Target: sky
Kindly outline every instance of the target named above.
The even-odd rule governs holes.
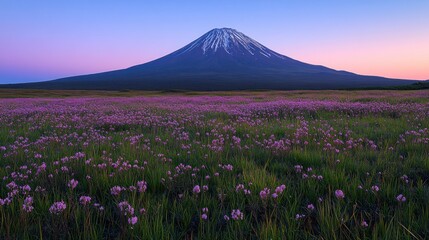
[[[304,62],[321,65],[340,70],[345,70],[361,74],[382,76],[394,78],[429,80],[429,1],[391,0],[325,0],[313,1],[307,0],[271,1],[234,0],[138,1],[111,1],[105,0],[83,1],[79,0],[67,1],[1,0],[0,8],[0,83],[34,82],[125,68],[157,59],[182,47],[214,28],[229,27],[240,31],[276,52]]]

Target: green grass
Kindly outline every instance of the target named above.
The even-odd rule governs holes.
[[[0,153],[0,177],[5,177],[0,184],[0,198],[5,198],[10,191],[6,186],[12,179],[13,172],[29,176],[25,178],[16,177],[15,182],[19,185],[29,184],[33,190],[29,193],[34,199],[34,211],[27,213],[21,209],[26,195],[18,194],[10,205],[0,206],[0,239],[425,239],[429,238],[429,144],[413,142],[419,137],[405,136],[405,143],[398,140],[406,131],[423,129],[429,126],[429,117],[416,111],[405,114],[349,114],[324,110],[266,117],[250,116],[259,123],[255,127],[231,114],[215,112],[196,114],[191,111],[180,115],[164,109],[150,108],[149,114],[178,124],[127,124],[124,119],[122,125],[96,125],[93,117],[82,124],[71,121],[71,116],[62,119],[67,128],[59,128],[53,115],[36,113],[30,121],[26,115],[3,115],[1,119],[11,121],[0,125],[0,146],[6,146],[7,150]],[[345,92],[308,92],[301,94],[277,92],[276,97],[291,99],[337,99],[348,102],[388,102],[394,105],[407,101],[408,92],[386,92],[377,97],[366,96],[364,100],[354,91],[349,98]],[[278,151],[257,145],[273,135],[275,140],[292,139],[304,120],[308,126],[308,134],[299,138],[300,142],[293,142],[287,150]],[[116,205],[126,199],[134,207],[138,222],[131,227]],[[114,197],[109,190],[114,186],[134,187],[139,180],[147,181],[148,189],[143,193],[125,191]],[[339,153],[323,149],[326,143],[333,145],[336,139],[346,141],[351,138],[357,141],[355,148],[343,150],[341,144]],[[285,191],[276,198],[260,199],[259,192],[266,187],[271,188],[271,193],[282,184],[286,185]],[[176,178],[169,179],[168,171],[175,172],[175,167],[182,163],[199,169],[185,171]],[[67,209],[59,215],[50,214],[49,209],[53,202],[65,200]],[[104,208],[103,212],[93,206],[79,205],[79,196],[92,196],[92,203],[99,202]],[[222,151],[217,152],[206,147],[220,136],[225,139]],[[240,209],[244,214],[244,220],[224,220],[224,215],[231,217],[232,209]],[[144,170],[126,167],[120,171],[111,166],[116,162],[144,166]],[[191,192],[195,185],[208,185],[208,191],[197,194]],[[62,158],[74,156],[78,152],[85,152],[85,157],[62,163]],[[235,191],[238,184],[243,184],[251,191],[250,195]],[[71,178],[79,181],[77,188],[72,190],[66,186]],[[429,99],[423,95],[414,98],[413,102],[427,104]],[[335,189],[342,189],[346,195],[344,199],[337,199],[334,193]],[[302,165],[308,179],[295,171],[295,165]],[[257,93],[256,101],[268,101],[272,97]],[[222,170],[218,164],[233,164],[233,171]],[[36,176],[36,169],[44,161],[47,169]],[[233,144],[232,136],[241,137],[240,149]],[[209,208],[207,221],[200,218],[204,207]],[[189,134],[189,140],[179,140],[181,131]],[[400,203],[395,199],[401,193],[408,201]],[[14,154],[5,157],[2,153],[10,153],[12,145],[17,146]],[[140,135],[140,139],[133,145],[129,138]],[[408,184],[399,178],[405,174],[410,178]],[[370,190],[375,184],[382,190],[375,193]],[[323,176],[323,180],[313,179],[312,174]],[[370,148],[369,139],[377,145],[376,149]],[[43,187],[47,191],[35,192],[37,186]],[[314,204],[315,210],[307,210],[307,204]],[[302,219],[296,220],[296,214],[305,214]],[[123,110],[134,106],[117,105]],[[108,164],[105,169],[96,166],[103,163]],[[34,153],[42,153],[42,158],[35,158]],[[114,93],[126,97],[129,92]],[[139,214],[139,208],[145,208],[145,214]],[[366,221],[369,227],[361,227],[362,221]],[[65,166],[70,170],[63,172],[60,166]],[[33,171],[28,173],[23,164]],[[307,173],[308,166],[314,170]],[[427,132],[421,137],[428,138]],[[400,94],[397,98],[390,94]],[[182,145],[190,145],[189,150]]]

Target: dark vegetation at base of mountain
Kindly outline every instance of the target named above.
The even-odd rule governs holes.
[[[381,87],[373,87],[359,88],[355,88],[343,89],[346,90],[416,90],[429,89],[429,80],[427,81],[417,82],[412,84],[399,86]]]

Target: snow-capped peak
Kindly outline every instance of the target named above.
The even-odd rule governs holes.
[[[205,54],[211,53],[219,51],[224,51],[229,54],[242,54],[261,55],[268,58],[272,57],[276,57],[283,58],[283,56],[276,53],[267,48],[261,44],[240,32],[234,29],[230,28],[217,28],[208,32],[187,46],[183,50],[182,48],[182,53],[197,49],[201,49],[202,53]]]

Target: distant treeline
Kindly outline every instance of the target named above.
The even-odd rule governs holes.
[[[415,83],[408,85],[399,86],[381,87],[375,87],[357,88],[348,88],[343,90],[412,90],[429,89],[429,80],[425,81],[423,81]]]

